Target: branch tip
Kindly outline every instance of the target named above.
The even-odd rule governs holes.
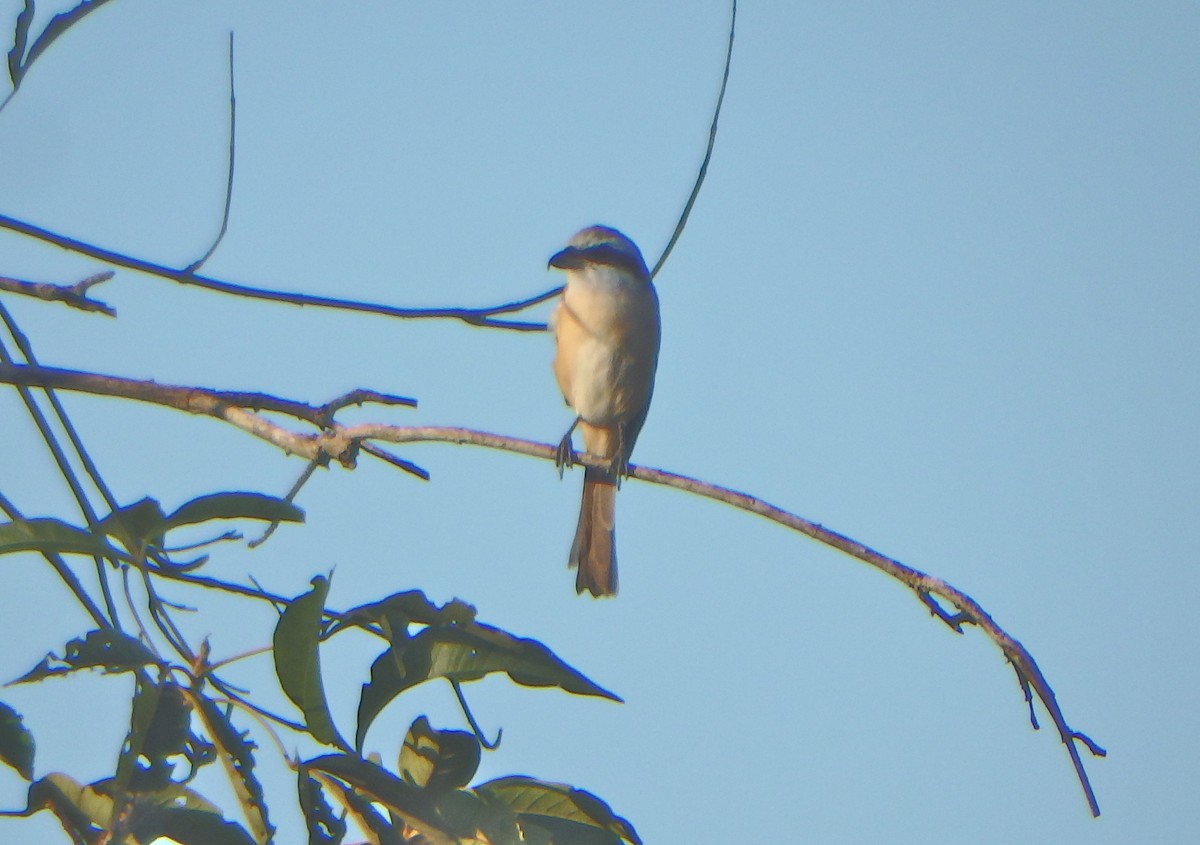
[[[1084,744],[1092,755],[1099,758],[1103,758],[1107,757],[1107,751],[1096,743],[1089,737],[1083,733],[1078,731],[1071,731],[1071,738]]]
[[[973,624],[974,620],[969,614],[962,612],[951,614],[943,608],[928,590],[918,589],[917,593],[922,602],[926,605],[932,615],[939,619],[948,626],[951,630],[960,635],[964,634],[962,624]]]

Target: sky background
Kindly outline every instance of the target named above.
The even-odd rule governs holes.
[[[559,480],[549,462],[438,443],[396,450],[433,473],[427,484],[372,460],[317,474],[298,498],[309,518],[256,550],[221,547],[206,572],[293,595],[333,568],[330,605],[343,608],[411,588],[476,604],[481,620],[542,641],[625,703],[578,699],[493,678],[466,688],[484,730],[505,729],[501,749],[484,757],[479,780],[516,772],[574,784],[602,796],[650,842],[790,841],[915,843],[967,833],[977,843],[1185,842],[1200,823],[1200,637],[1200,439],[1200,6],[1194,3],[743,3],[715,158],[686,232],[658,280],[664,333],[654,401],[633,460],[748,491],[940,577],[971,594],[1038,659],[1070,723],[1110,751],[1107,760],[1084,758],[1104,815],[1092,820],[1053,727],[1034,732],[1011,668],[978,631],[958,638],[885,575],[768,522],[673,490],[630,481],[618,495],[619,599],[577,598],[566,564],[582,473]],[[225,187],[228,31],[235,32],[238,161],[228,233],[204,272],[229,281],[407,306],[486,306],[534,294],[560,283],[544,262],[579,227],[603,221],[633,236],[653,264],[674,226],[703,153],[729,28],[726,2],[607,3],[175,2],[116,0],[85,19],[39,59],[0,119],[0,212],[130,255],[181,267],[203,254],[217,231]],[[94,294],[117,308],[118,320],[5,296],[44,363],[172,383],[269,392],[318,404],[357,386],[418,397],[419,410],[367,408],[345,419],[468,427],[554,443],[571,421],[550,373],[551,338],[243,301],[123,271]],[[283,496],[304,466],[216,421],[99,398],[63,395],[95,459],[122,502],[153,496],[170,509],[206,491],[249,489]],[[128,678],[85,677],[0,691],[36,734],[38,776],[62,769],[85,781],[111,774],[127,722]],[[0,680],[10,681],[88,625],[38,557],[5,557]],[[80,520],[12,391],[0,392],[0,489],[28,514]],[[183,623],[221,658],[269,642],[275,611],[168,586],[166,597],[207,608]],[[373,726],[367,745],[392,761],[413,717],[462,728],[450,688],[437,683],[395,702]],[[0,231],[0,274],[70,284],[103,264]],[[346,734],[375,645],[347,638],[322,655],[335,716]],[[259,757],[281,843],[302,837],[290,777],[263,736]],[[0,821],[0,840],[64,842],[53,817]],[[266,656],[232,674],[279,703]],[[25,783],[0,768],[0,808],[24,807]],[[0,32],[9,32],[22,3],[0,0]],[[34,32],[72,3],[41,3]],[[219,774],[199,786],[225,801]]]

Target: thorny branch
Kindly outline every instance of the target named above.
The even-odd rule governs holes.
[[[332,419],[333,411],[347,403],[345,396],[319,407],[257,393],[240,393],[173,386],[73,371],[0,365],[0,382],[26,386],[42,386],[122,397],[220,418],[273,444],[284,451],[324,465],[333,459],[350,469],[361,446],[368,441],[395,443],[442,442],[496,449],[551,461],[555,459],[556,446],[466,428],[372,424],[341,425]],[[976,626],[997,646],[1012,665],[1023,690],[1035,692],[1057,727],[1093,815],[1099,815],[1099,807],[1075,743],[1080,741],[1095,756],[1105,756],[1104,750],[1083,734],[1070,727],[1044,674],[1026,647],[1000,627],[974,599],[943,580],[897,561],[851,538],[743,492],[662,470],[630,465],[629,477],[699,495],[764,517],[874,567],[909,588],[928,609],[954,631],[961,633],[964,623]],[[296,433],[246,408],[272,410],[322,428],[316,433]],[[348,397],[383,397],[385,404],[408,404],[403,400],[368,391],[356,391]],[[585,455],[578,462],[597,467],[607,466],[604,460]],[[937,600],[950,604],[957,612],[949,614]]]

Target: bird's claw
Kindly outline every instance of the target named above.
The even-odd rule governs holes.
[[[563,477],[564,469],[573,466],[574,462],[574,455],[570,435],[568,432],[560,441],[556,449],[555,456],[555,465],[560,479]]]
[[[615,481],[616,488],[620,489],[622,479],[628,475],[628,458],[619,452],[618,454],[611,459],[608,471]]]

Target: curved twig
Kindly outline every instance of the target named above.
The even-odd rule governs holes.
[[[195,273],[214,253],[226,234],[229,219],[234,177],[235,157],[236,119],[235,79],[234,72],[234,35],[232,30],[229,34],[228,62],[229,76],[229,128],[226,187],[221,221],[218,232],[211,245],[203,255],[185,268],[185,273]]]
[[[651,279],[655,278],[670,254],[684,229],[705,178],[712,155],[715,143],[719,118],[729,78],[734,40],[737,11],[737,2],[733,0],[727,50],[722,80],[710,128],[707,148],[694,185],[676,227],[663,252],[650,273]]]
[[[460,682],[452,678],[448,678],[463,713],[476,739],[485,750],[496,750],[501,743],[503,732],[502,728],[498,728],[495,740],[489,741],[486,737],[471,710],[462,691]]]

